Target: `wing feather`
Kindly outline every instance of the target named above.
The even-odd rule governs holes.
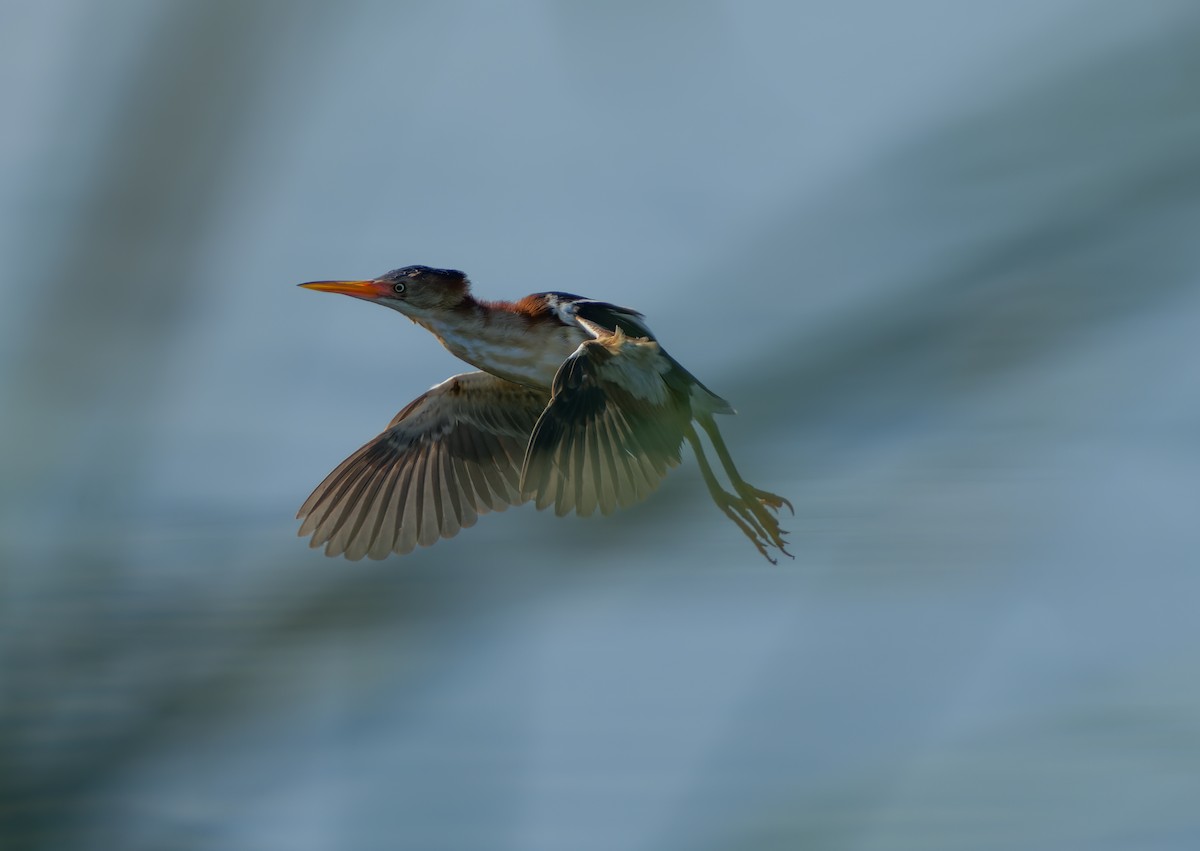
[[[478,512],[471,500],[464,493],[460,501],[459,509],[462,528],[469,528],[477,522]],[[452,467],[451,474],[455,481],[464,482],[469,486],[471,481],[466,462],[461,458],[448,453],[448,459]]]
[[[363,481],[363,487],[355,497],[355,503],[365,507],[361,509],[351,503],[347,505],[347,521],[335,535],[333,540],[345,550],[348,558],[361,558],[367,548],[358,534],[366,527],[373,527],[377,506],[376,497],[387,471],[383,466],[373,466]]]
[[[419,468],[419,479],[420,489],[418,493],[417,505],[420,517],[418,539],[418,543],[423,546],[430,546],[438,539],[439,523],[437,516],[437,498],[433,467],[429,462],[430,446],[423,446],[417,461]]]
[[[398,513],[402,502],[404,477],[406,470],[402,465],[393,465],[388,481],[386,498],[380,511],[374,537],[366,554],[375,559],[382,559],[395,547],[398,535]]]
[[[599,449],[596,428],[585,430],[581,437],[580,452],[582,473],[578,484],[577,497],[578,511],[583,516],[590,516],[598,507],[600,486],[598,478]]]
[[[392,552],[405,554],[419,545],[426,546],[476,523],[478,515],[525,502],[520,486],[520,473],[528,438],[549,397],[545,391],[516,384],[480,371],[458,375],[424,393],[398,413],[386,430],[342,462],[314,490],[299,510],[301,536],[311,535],[311,547],[324,546],[326,554],[358,559],[365,555],[378,559]]]
[[[560,368],[554,380],[551,400],[532,431],[522,474],[522,489],[533,497],[539,510],[554,504],[556,515],[574,511],[586,517],[598,508],[603,515],[645,499],[680,460],[680,450],[691,415],[688,376],[651,340],[629,338],[621,330],[584,342]]]
[[[416,548],[419,525],[419,506],[420,500],[417,494],[417,478],[418,468],[416,463],[411,462],[403,464],[401,488],[401,503],[398,510],[401,519],[395,530],[396,538],[392,551],[401,554],[406,554]]]

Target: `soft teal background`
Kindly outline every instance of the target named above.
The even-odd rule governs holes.
[[[0,848],[9,849],[598,849],[1186,849],[1200,847],[1200,8],[1194,3],[1061,0],[865,2],[213,2],[14,0],[0,4],[0,641]],[[711,504],[690,459],[648,504],[608,519],[556,519],[528,508],[490,516],[456,539],[386,563],[329,561],[295,537],[294,509],[327,471],[417,393],[462,368],[425,333],[386,310],[294,288],[311,278],[364,277],[416,262],[467,269],[484,298],[561,288],[640,308],[675,356],[741,411],[721,424],[747,479],[794,500],[793,560],[770,568]]]

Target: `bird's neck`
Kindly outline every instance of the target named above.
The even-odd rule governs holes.
[[[457,308],[424,317],[414,317],[415,321],[435,335],[445,348],[457,357],[489,373],[525,385],[549,388],[558,367],[587,337],[581,328],[564,324],[542,299],[530,296],[515,302],[482,302],[469,295]]]

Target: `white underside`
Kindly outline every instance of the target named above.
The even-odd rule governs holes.
[[[562,327],[549,334],[540,331],[541,342],[532,358],[526,335],[516,328],[494,328],[485,336],[477,332],[469,334],[444,326],[430,329],[451,353],[470,364],[505,379],[529,386],[550,388],[558,368],[589,336],[581,329],[573,327]]]

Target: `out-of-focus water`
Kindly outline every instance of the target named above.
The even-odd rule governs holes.
[[[0,359],[0,847],[6,849],[932,849],[1193,848],[1200,844],[1200,624],[1200,380],[1200,14],[1188,3],[695,4],[108,3],[15,4],[0,12],[2,288]],[[607,519],[556,518],[525,508],[487,517],[456,539],[385,563],[329,561],[295,537],[294,509],[326,472],[422,390],[462,368],[426,334],[388,311],[295,289],[299,280],[366,276],[416,262],[467,269],[483,298],[562,288],[638,307],[673,354],[741,412],[721,425],[748,480],[793,499],[793,560],[769,567],[712,505],[690,459],[647,504]]]

